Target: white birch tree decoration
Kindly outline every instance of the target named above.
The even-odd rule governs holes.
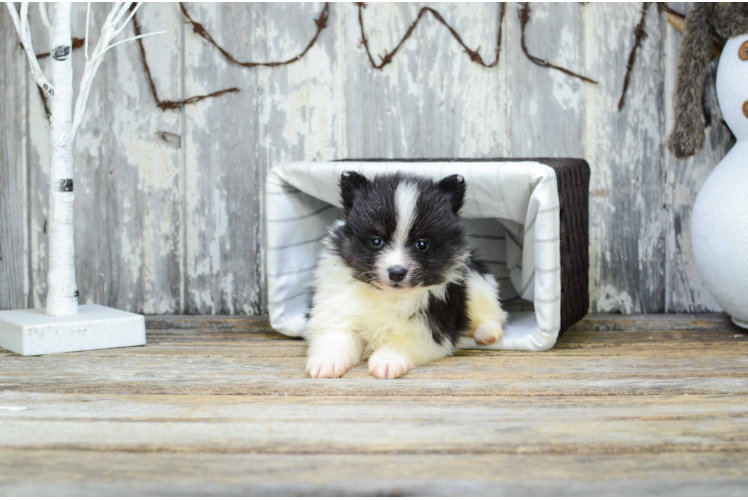
[[[87,9],[85,43],[86,62],[74,108],[71,21],[71,2],[53,2],[49,15],[43,2],[38,4],[42,24],[48,29],[51,55],[49,66],[51,82],[46,78],[35,55],[28,20],[29,2],[22,2],[18,12],[13,2],[5,2],[26,54],[32,76],[49,98],[50,110],[50,179],[48,236],[49,240],[48,287],[46,314],[41,310],[0,311],[0,346],[21,354],[40,354],[145,344],[144,317],[102,306],[78,306],[78,291],[75,278],[73,148],[75,136],[81,124],[95,75],[109,49],[121,43],[164,32],[146,34],[113,43],[113,39],[122,31],[142,4],[130,2],[116,2],[110,11],[103,25],[93,53],[89,56],[90,2]]]

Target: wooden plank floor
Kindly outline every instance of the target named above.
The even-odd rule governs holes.
[[[415,370],[401,380],[373,380],[361,365],[340,380],[312,380],[304,377],[305,343],[272,332],[263,318],[160,317],[148,319],[148,345],[144,347],[23,358],[0,350],[0,495],[218,495],[251,494],[458,495],[591,494],[744,495],[748,488],[748,332],[733,327],[723,316],[598,316],[586,320],[564,336],[555,349],[544,353],[466,351]]]

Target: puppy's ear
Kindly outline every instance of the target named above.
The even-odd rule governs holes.
[[[353,206],[357,194],[368,185],[369,181],[360,173],[353,171],[346,171],[342,173],[340,181],[340,188],[343,207],[346,215],[349,214]]]
[[[452,209],[455,214],[459,212],[463,205],[466,191],[466,185],[464,179],[461,175],[455,174],[441,180],[438,184],[438,188],[443,192],[450,196],[452,205]]]

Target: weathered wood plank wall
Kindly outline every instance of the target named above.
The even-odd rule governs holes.
[[[26,63],[17,49],[17,45],[8,41],[16,37],[15,30],[8,15],[0,16],[0,284],[0,308],[12,308],[25,307],[29,293],[28,224],[28,175],[26,153],[26,146],[28,138],[27,128]]]
[[[164,113],[155,106],[135,43],[115,48],[108,55],[92,91],[88,112],[76,142],[76,243],[79,286],[83,303],[97,302],[128,310],[159,314],[258,314],[266,311],[263,241],[263,185],[267,169],[282,161],[377,157],[582,156],[592,167],[590,214],[591,310],[610,312],[695,312],[720,310],[704,288],[693,262],[690,245],[690,210],[699,186],[733,142],[716,106],[713,63],[706,100],[711,123],[704,153],[688,161],[676,161],[663,146],[672,124],[671,100],[680,35],[653,6],[646,18],[647,37],[638,54],[624,111],[615,111],[642,4],[534,4],[526,38],[529,52],[601,81],[596,86],[530,63],[521,51],[517,4],[507,4],[499,66],[488,70],[471,62],[445,28],[427,15],[395,59],[383,72],[371,68],[361,43],[356,5],[331,4],[328,26],[303,60],[285,67],[245,69],[229,63],[184,23],[177,4],[149,4],[139,12],[144,31],[167,30],[168,34],[144,40],[160,99],[176,99],[235,86],[242,91]],[[48,128],[41,101],[16,41],[7,12],[0,10],[0,268],[0,309],[41,305],[45,303]],[[300,53],[314,34],[322,4],[193,4],[187,9],[241,60],[280,60]],[[499,18],[499,4],[428,4],[437,8],[470,47],[481,47],[483,58],[492,61]],[[424,4],[369,4],[363,14],[373,55],[393,48]],[[75,5],[73,35],[84,36],[85,6]],[[32,29],[39,51],[46,46],[46,35],[36,21]],[[95,19],[103,19],[107,6],[95,5]],[[75,71],[80,76],[83,56],[77,53]],[[685,13],[690,4],[672,4]]]

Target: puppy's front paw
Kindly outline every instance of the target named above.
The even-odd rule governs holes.
[[[499,341],[503,338],[503,330],[501,325],[499,322],[491,320],[492,321],[486,321],[480,324],[476,330],[474,336],[476,343],[483,345],[489,345]]]
[[[352,365],[344,359],[337,359],[331,356],[322,356],[316,355],[308,358],[306,369],[308,375],[312,378],[338,378],[343,376]]]
[[[408,357],[398,352],[387,350],[379,350],[372,354],[368,362],[369,374],[380,379],[393,379],[401,377],[407,373],[409,369],[414,365]]]

